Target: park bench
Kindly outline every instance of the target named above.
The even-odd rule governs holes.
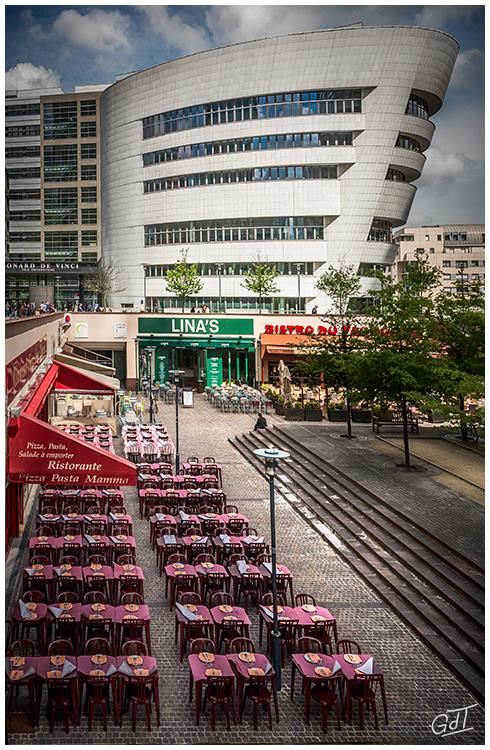
[[[372,416],[372,431],[378,434],[381,426],[388,425],[403,426],[403,416],[401,411],[386,411],[382,412],[378,412]],[[414,416],[411,412],[408,412],[407,417],[408,426],[412,433],[419,434],[419,429],[418,418]]]

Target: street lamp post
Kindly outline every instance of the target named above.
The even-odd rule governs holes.
[[[147,367],[146,367],[149,384],[149,392],[150,420],[150,424],[153,424],[153,405],[152,382],[152,367],[153,355],[156,349],[156,346],[150,346],[146,347],[147,357]]]
[[[179,389],[180,377],[184,375],[186,371],[180,370],[169,370],[169,374],[174,375],[174,380],[176,392],[176,397],[175,401],[176,405],[176,440],[175,471],[176,475],[179,475],[180,463],[179,431]]]
[[[298,314],[301,310],[301,274],[302,264],[298,263],[296,265],[297,275],[298,293]]]
[[[273,628],[271,633],[272,653],[272,663],[275,674],[276,690],[281,691],[281,645],[280,641],[281,637],[278,625],[277,575],[276,548],[275,503],[275,487],[274,482],[279,461],[289,458],[290,453],[271,448],[254,450],[255,455],[264,460],[266,473],[269,484],[270,510],[271,536],[271,555],[272,559],[271,564],[271,583],[273,603]]]
[[[223,265],[219,263],[217,266],[218,281],[219,289],[219,307],[218,312],[221,313],[222,309],[222,294],[221,281],[221,277],[223,269]]]

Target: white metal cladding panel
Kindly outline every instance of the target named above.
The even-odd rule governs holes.
[[[423,149],[430,142],[434,128],[433,123],[404,114],[411,89],[426,93],[432,110],[436,110],[444,96],[458,48],[455,41],[443,33],[422,29],[388,27],[323,31],[267,39],[197,54],[138,73],[109,88],[102,96],[102,168],[104,252],[116,258],[135,295],[142,295],[141,279],[135,278],[134,269],[142,262],[148,262],[148,252],[162,263],[176,247],[144,248],[143,224],[194,219],[276,215],[339,215],[326,231],[329,260],[346,256],[349,262],[390,262],[395,252],[392,244],[366,241],[374,217],[392,219],[398,226],[406,220],[415,190],[411,185],[384,180],[390,163],[421,171],[424,156],[394,147],[399,131],[420,138]],[[190,105],[252,95],[323,88],[373,88],[363,100],[363,114],[292,117],[222,124],[142,140],[142,117]],[[356,161],[338,181],[298,181],[198,187],[147,195],[142,194],[142,180],[157,176],[173,175],[261,165],[315,163],[316,152],[329,153],[324,163],[340,163],[354,153]],[[322,131],[361,131],[353,148],[291,149],[203,157],[143,168],[141,153],[179,145],[265,134]],[[242,259],[250,259],[252,250],[248,242],[238,252],[235,243],[223,243],[223,253],[237,252]],[[191,246],[200,259],[219,252],[215,244]],[[298,242],[283,243],[288,257],[296,259]],[[123,267],[130,262],[133,273]]]

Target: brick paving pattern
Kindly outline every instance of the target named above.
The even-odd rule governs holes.
[[[9,740],[13,744],[310,744],[326,743],[478,744],[483,742],[483,709],[479,705],[469,710],[467,726],[472,730],[442,738],[434,736],[430,724],[439,713],[475,704],[475,699],[350,568],[327,542],[281,497],[277,505],[278,560],[287,564],[294,574],[295,593],[303,591],[315,595],[318,604],[327,606],[337,617],[339,637],[353,636],[365,651],[373,654],[384,673],[388,700],[389,725],[380,717],[380,729],[376,732],[368,714],[364,730],[360,733],[355,711],[352,726],[343,725],[339,732],[330,720],[327,736],[322,733],[320,709],[313,702],[310,726],[304,725],[302,695],[297,683],[294,703],[289,698],[290,674],[289,658],[283,673],[283,688],[279,698],[280,722],[269,732],[264,715],[258,731],[253,730],[250,705],[246,710],[243,726],[233,726],[229,732],[220,717],[216,733],[210,731],[208,708],[198,728],[194,724],[194,705],[188,703],[188,668],[186,662],[179,664],[174,638],[174,618],[164,597],[164,585],[156,570],[154,555],[149,546],[148,522],[139,520],[135,488],[125,491],[125,504],[133,516],[138,562],[145,571],[145,600],[150,606],[152,618],[152,652],[159,666],[162,726],[147,734],[142,714],[137,732],[132,734],[129,716],[125,715],[122,728],[114,728],[109,717],[107,734],[98,722],[90,735],[87,731],[87,719],[82,714],[81,727],[70,727],[69,736],[63,732],[60,723],[54,735],[50,735],[43,705],[40,726],[35,732],[11,734]],[[223,466],[224,489],[229,503],[237,503],[258,530],[270,537],[266,481],[228,444],[227,437],[251,430],[255,418],[249,415],[220,414],[198,396],[193,409],[181,410],[181,461],[189,455],[213,455]],[[341,467],[359,471],[360,462],[354,460],[354,453],[362,444],[356,441],[356,446],[345,448],[343,441],[337,452],[345,456]],[[444,505],[445,491],[425,474],[421,481],[429,497]],[[174,433],[174,408],[159,403],[158,421],[165,423],[170,433]],[[385,492],[393,490],[396,503],[403,492],[397,478],[391,480],[384,469]],[[252,610],[252,636],[258,646],[258,615]],[[427,511],[422,498],[418,504],[421,512]],[[446,516],[443,527],[451,526],[451,518]],[[29,522],[33,531],[34,518],[32,513]],[[277,420],[271,416],[269,424]]]

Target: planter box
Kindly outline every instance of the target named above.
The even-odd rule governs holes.
[[[360,410],[352,409],[352,421],[358,423],[371,423],[372,416],[370,410]]]
[[[327,415],[328,413],[328,421],[335,422],[347,422],[347,410],[328,410]]]
[[[285,414],[285,409],[283,404],[276,403],[275,406],[275,413],[280,416],[284,416]]]
[[[297,408],[287,408],[285,411],[285,416],[287,421],[304,421],[305,417],[305,410]]]
[[[305,416],[305,421],[320,422],[323,420],[323,414],[321,409],[311,408],[307,408],[304,410]]]

